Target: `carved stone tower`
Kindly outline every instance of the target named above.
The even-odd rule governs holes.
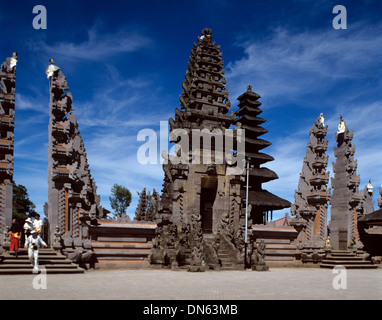
[[[16,73],[17,53],[14,53],[12,57],[7,59],[1,66],[0,75],[0,160],[0,230],[1,234],[0,239],[0,246],[3,239],[2,234],[6,227],[10,227],[12,222],[12,210],[13,186],[14,133],[15,107],[15,91]]]
[[[72,95],[69,90],[65,76],[53,62],[51,58],[47,73],[50,87],[49,122],[48,170],[48,217],[50,224],[50,237],[51,241],[54,234],[54,228],[58,226],[62,235],[71,238],[88,239],[88,225],[97,219],[98,215],[99,197],[96,193],[96,184],[91,176],[84,145],[72,105]]]
[[[325,140],[328,126],[324,126],[324,121],[323,114],[320,114],[310,131],[310,136],[298,184],[298,188],[295,192],[295,201],[291,211],[292,215],[299,219],[303,219],[305,227],[301,231],[298,240],[301,247],[317,249],[323,247],[327,236],[327,216],[328,202],[330,198],[330,193],[327,187],[329,180],[329,171],[326,171],[328,161],[328,157],[325,153],[328,145],[328,140]]]
[[[347,250],[353,238],[357,240],[358,236],[357,229],[357,223],[358,215],[363,209],[358,205],[361,203],[362,197],[359,191],[360,177],[356,174],[357,162],[354,158],[355,146],[352,145],[353,131],[350,132],[341,115],[337,133],[335,135],[337,145],[334,149],[334,153],[336,160],[333,164],[334,178],[331,179],[332,193],[330,202],[331,206],[331,230],[330,241],[332,249],[337,250]]]
[[[224,138],[225,132],[233,122],[235,116],[227,114],[230,108],[230,102],[228,98],[228,92],[225,87],[225,81],[221,49],[212,40],[212,33],[210,29],[204,29],[202,35],[198,39],[198,43],[193,46],[187,71],[182,86],[183,90],[180,99],[181,110],[175,109],[175,119],[170,119],[170,142],[178,142],[180,158],[170,157],[168,166],[165,171],[172,183],[172,212],[173,222],[177,225],[190,220],[194,209],[199,210],[202,221],[202,229],[204,233],[216,233],[220,224],[222,216],[226,213],[233,214],[238,224],[238,207],[232,210],[232,202],[235,197],[239,197],[239,190],[233,191],[238,186],[236,182],[230,181],[235,177],[226,175],[226,165],[224,157]]]
[[[198,37],[198,42],[193,45],[184,82],[182,84],[182,93],[179,98],[181,108],[175,110],[175,119],[169,119],[170,129],[170,142],[176,143],[175,151],[176,155],[164,155],[165,161],[163,167],[165,174],[158,219],[158,225],[156,247],[153,257],[158,255],[164,249],[159,240],[165,237],[172,239],[165,244],[168,248],[180,245],[183,249],[178,249],[177,258],[171,257],[172,265],[182,260],[180,252],[185,250],[191,258],[191,266],[197,269],[203,267],[205,263],[216,263],[217,246],[216,240],[222,228],[227,224],[233,234],[240,228],[240,174],[236,174],[235,170],[231,171],[235,157],[232,152],[235,147],[236,141],[233,136],[233,130],[229,130],[230,126],[236,122],[234,113],[228,114],[230,107],[224,74],[222,55],[219,46],[212,41],[212,33],[210,29],[204,29],[202,35]],[[226,150],[230,151],[232,156],[227,164]]]

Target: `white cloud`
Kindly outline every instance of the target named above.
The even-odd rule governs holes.
[[[277,28],[270,39],[260,41],[249,40],[239,45],[243,47],[245,56],[239,60],[228,63],[226,76],[228,80],[231,96],[236,97],[246,90],[247,85],[251,84],[255,90],[269,103],[268,107],[275,105],[281,105],[287,101],[301,101],[308,96],[315,95],[317,104],[317,98],[321,98],[323,93],[334,89],[333,85],[342,81],[348,81],[378,77],[382,68],[380,57],[380,49],[382,45],[382,25],[373,25],[373,30],[360,23],[352,26],[352,31],[342,33],[332,29],[321,31],[292,34],[287,29]],[[373,74],[365,72],[371,69]],[[360,93],[352,92],[352,96]],[[312,101],[305,100],[309,105]],[[337,92],[340,97],[342,92]]]
[[[43,113],[47,115],[49,114],[49,110],[48,106],[44,105],[44,101],[41,100],[41,96],[40,98],[36,97],[32,97],[32,96],[19,93],[15,93],[15,108],[18,112],[18,110],[27,111],[33,111]]]
[[[70,60],[75,59],[80,59],[98,61],[112,59],[114,55],[130,53],[149,46],[151,42],[149,38],[137,32],[126,32],[122,30],[112,34],[102,33],[99,32],[99,25],[95,24],[88,32],[88,39],[80,43],[68,42],[61,42],[49,44],[44,41],[39,41],[31,43],[30,46],[35,50],[50,54],[52,56]]]

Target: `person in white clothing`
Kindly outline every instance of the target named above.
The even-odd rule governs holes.
[[[33,226],[36,231],[40,234],[41,234],[43,222],[42,221],[40,218],[40,215],[36,213],[35,216],[35,218],[33,222]]]
[[[40,246],[48,247],[47,246],[47,245],[38,234],[36,230],[32,230],[30,235],[27,239],[25,243],[25,248],[28,248],[28,253],[29,259],[35,270],[38,270],[38,264],[39,250]]]

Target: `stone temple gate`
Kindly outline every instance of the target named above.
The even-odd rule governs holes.
[[[15,107],[16,66],[17,62],[17,53],[14,53],[12,57],[7,58],[5,62],[2,63],[0,73],[0,158],[0,231],[4,232],[6,228],[11,226],[12,214],[13,182],[13,169],[14,133]],[[0,245],[3,244],[4,240],[2,236],[0,238]]]
[[[50,92],[49,117],[48,176],[48,208],[47,216],[50,223],[50,240],[53,241],[54,233],[56,226],[66,235],[74,239],[89,239],[88,230],[89,224],[95,223],[100,214],[99,209],[100,199],[96,192],[96,185],[91,176],[84,144],[80,133],[72,104],[73,97],[69,90],[66,78],[59,68],[53,64],[53,60],[50,60],[50,64],[47,70]]]

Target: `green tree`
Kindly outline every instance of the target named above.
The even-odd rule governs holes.
[[[22,185],[18,185],[15,183],[13,183],[13,213],[12,211],[13,218],[16,218],[21,221],[28,217],[29,215],[29,217],[33,216],[36,212],[35,210],[36,208],[35,204],[29,199],[29,195],[26,187]]]
[[[132,199],[132,197],[131,193],[128,188],[124,187],[115,183],[111,189],[111,196],[109,196],[111,207],[115,212],[114,214],[116,218],[118,216],[120,217],[126,214],[126,211],[130,204]]]

